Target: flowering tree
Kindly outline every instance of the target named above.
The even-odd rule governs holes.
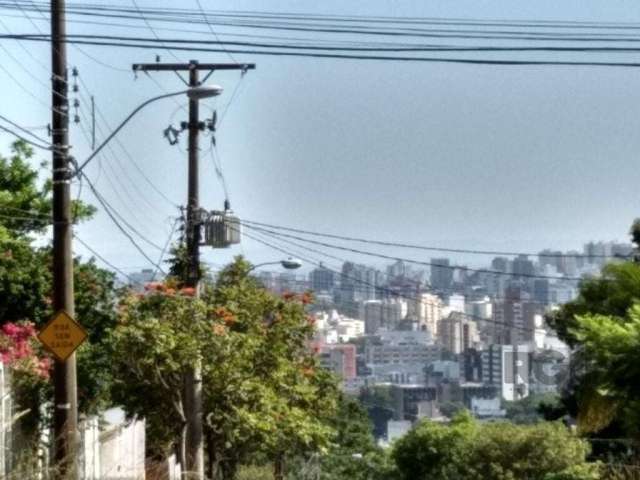
[[[123,406],[130,417],[145,417],[147,424],[147,439],[149,455],[162,458],[167,456],[180,438],[184,439],[186,424],[184,405],[183,375],[202,349],[208,335],[204,303],[193,297],[193,289],[176,290],[172,284],[154,283],[147,285],[145,293],[128,295],[123,299],[118,312],[118,324],[109,333],[113,378],[112,397],[115,402]]]
[[[327,445],[332,430],[324,419],[335,409],[336,386],[329,374],[317,366],[317,361],[307,347],[314,329],[305,315],[303,297],[281,298],[268,292],[247,275],[249,264],[239,259],[221,274],[216,285],[205,289],[200,298],[195,298],[193,289],[179,289],[171,283],[149,285],[145,293],[129,296],[120,307],[119,322],[110,334],[110,344],[113,350],[114,380],[113,398],[123,405],[128,415],[144,417],[147,423],[149,444],[156,456],[166,456],[184,435],[185,419],[183,389],[183,375],[198,357],[202,360],[205,429],[211,477],[231,479],[239,463],[259,452],[273,459],[294,450],[317,449]]]
[[[15,142],[8,157],[0,155],[0,240],[0,325],[11,323],[21,325],[25,322],[31,322],[38,327],[44,325],[54,312],[51,305],[52,283],[51,267],[53,263],[50,246],[39,247],[34,244],[33,237],[43,233],[51,222],[51,188],[49,181],[39,179],[39,170],[33,167],[33,150],[23,142]],[[93,260],[86,261],[76,258],[74,271],[76,318],[89,333],[89,339],[78,349],[78,396],[80,412],[94,413],[107,403],[110,382],[108,353],[102,343],[105,331],[115,324],[115,306],[117,294],[114,284],[115,278],[114,274],[98,267]],[[73,212],[76,221],[90,218],[96,209],[82,202],[73,200]],[[16,395],[26,401],[35,397],[15,391]],[[31,409],[35,415],[37,409]]]
[[[221,478],[233,478],[237,466],[256,452],[261,452],[272,460],[281,460],[286,455],[327,449],[333,432],[328,422],[337,406],[337,389],[335,380],[327,371],[319,367],[317,358],[309,347],[314,331],[312,318],[306,315],[305,308],[312,300],[309,294],[297,295],[287,293],[280,297],[269,292],[246,274],[251,266],[240,258],[220,274],[216,286],[205,293],[214,334],[212,347],[203,351],[203,372],[205,391],[206,428],[212,469],[211,476],[217,468]]]
[[[40,405],[47,397],[50,392],[49,379],[52,362],[51,358],[44,353],[36,335],[36,329],[32,322],[9,323],[0,326],[0,360],[10,376],[12,391],[16,402],[22,411],[18,415],[22,432],[27,438],[34,440],[41,425],[41,414]]]

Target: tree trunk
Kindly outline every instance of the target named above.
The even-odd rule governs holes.
[[[187,430],[187,426],[185,422],[181,430],[180,440],[179,447],[179,461],[181,469],[181,477],[184,479],[188,478],[186,455]]]
[[[237,463],[234,461],[226,461],[221,463],[222,475],[222,480],[234,480],[237,472]]]
[[[276,456],[276,458],[274,462],[274,480],[284,480],[284,473],[285,467],[284,454],[281,453]]]
[[[215,447],[212,433],[210,429],[207,429],[205,438],[206,442],[207,468],[206,475],[208,480],[215,480],[217,475],[218,465],[218,461],[216,457]]]

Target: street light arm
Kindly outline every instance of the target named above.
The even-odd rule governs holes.
[[[271,265],[280,265],[282,261],[272,261],[270,262],[266,262],[254,265],[245,272],[245,275],[247,275],[254,270],[261,267]]]
[[[162,99],[180,95],[186,94],[190,91],[188,89],[157,96],[147,100],[134,109],[107,138],[103,141],[81,165],[76,168],[75,175],[79,175],[87,164],[98,154],[137,113],[149,104]]]

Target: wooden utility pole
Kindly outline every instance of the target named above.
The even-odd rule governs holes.
[[[200,244],[199,193],[199,149],[198,144],[199,132],[206,127],[199,119],[199,99],[189,98],[189,119],[187,124],[188,136],[188,183],[186,233],[187,263],[186,286],[194,288],[197,296],[200,276],[199,248]],[[184,407],[186,419],[186,432],[183,470],[187,471],[184,478],[204,480],[204,458],[202,412],[202,393],[201,358],[194,358],[193,364],[184,376]],[[244,71],[255,68],[255,64],[201,64],[194,59],[187,64],[133,64],[133,71],[160,71],[189,72],[188,86],[192,88],[200,85],[199,70],[208,70],[205,80],[216,70],[240,70]]]
[[[69,115],[66,49],[65,4],[64,0],[51,0],[52,104],[53,188],[53,307],[56,312],[64,310],[70,317],[74,318],[74,298],[70,185],[71,174],[69,152]],[[54,367],[54,444],[55,476],[64,480],[77,478],[77,467],[75,459],[77,447],[77,400],[76,359],[74,353],[64,361],[56,360]]]

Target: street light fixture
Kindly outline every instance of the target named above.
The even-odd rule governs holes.
[[[273,265],[281,265],[285,269],[290,270],[294,270],[300,268],[303,264],[301,260],[290,257],[289,258],[277,261],[266,262],[258,264],[253,266],[248,270],[247,269],[246,276],[252,271],[256,269],[264,266]]]
[[[75,175],[80,175],[85,166],[94,158],[138,112],[151,103],[163,99],[186,94],[189,99],[195,100],[199,100],[216,96],[222,94],[223,88],[217,85],[199,85],[188,89],[161,95],[148,99],[133,110],[118,126],[92,153],[83,163],[76,168]]]
[[[200,100],[202,99],[220,95],[223,91],[222,87],[218,85],[199,85],[201,86],[192,87],[187,90],[186,93],[189,98],[193,100]]]

